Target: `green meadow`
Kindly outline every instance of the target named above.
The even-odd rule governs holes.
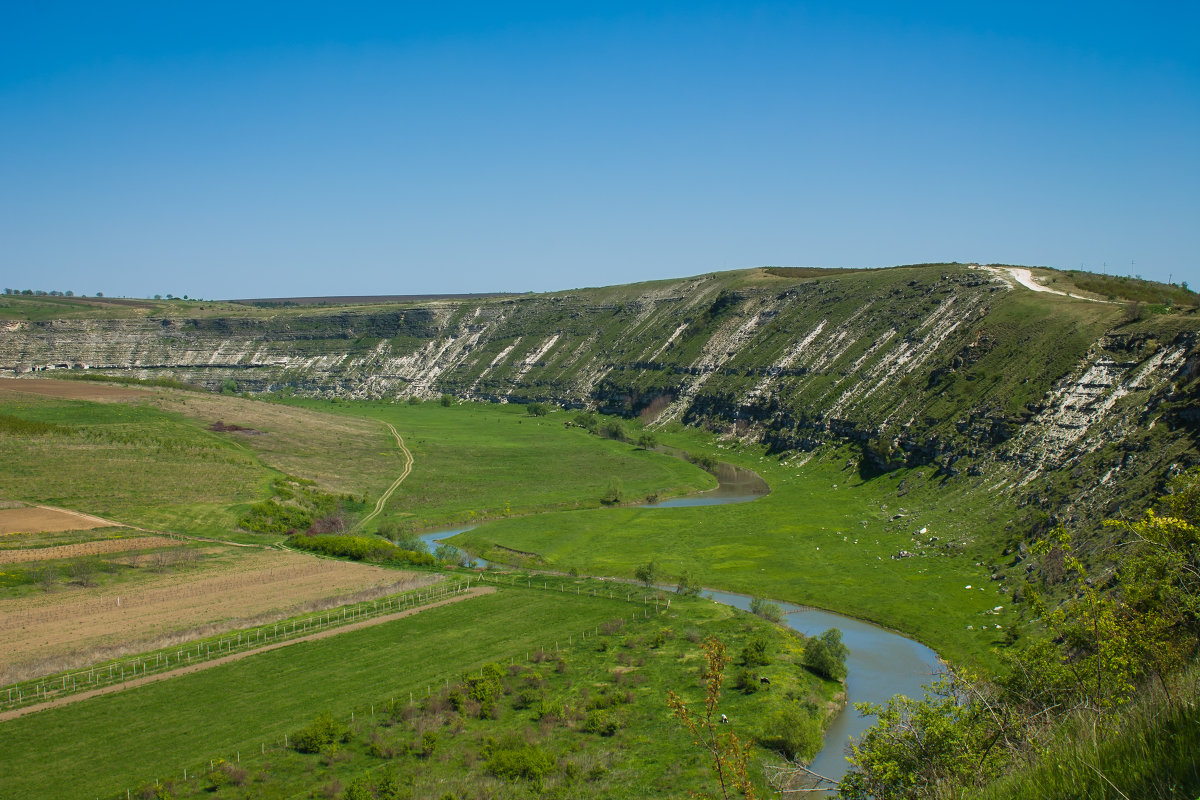
[[[263,544],[278,538],[235,530],[236,518],[249,504],[267,497],[280,474],[314,481],[323,491],[342,492],[353,522],[397,476],[405,461],[384,423],[395,425],[413,456],[413,470],[372,524],[418,531],[476,523],[454,542],[497,561],[532,552],[525,565],[565,573],[627,577],[652,559],[669,582],[686,572],[703,585],[835,610],[886,625],[927,643],[950,661],[991,667],[1012,618],[1006,580],[993,581],[980,531],[1003,531],[1015,511],[968,477],[944,484],[931,467],[866,478],[848,447],[785,460],[702,431],[675,426],[654,432],[661,443],[756,470],[772,492],[750,503],[666,509],[643,508],[638,503],[710,490],[716,479],[689,462],[570,426],[572,411],[535,416],[519,405],[304,401],[268,402],[155,389],[144,402],[101,403],[23,396],[5,402],[0,412],[24,422],[0,438],[0,452],[12,465],[0,483],[1,497],[49,503],[153,527]],[[558,594],[517,587],[380,626],[254,655],[246,660],[4,723],[3,783],[13,797],[115,797],[157,779],[172,779],[174,796],[262,797],[335,796],[356,779],[379,786],[388,763],[402,767],[415,797],[449,784],[455,792],[509,796],[682,796],[705,787],[707,769],[662,703],[667,687],[697,695],[698,639],[711,631],[735,647],[763,623],[700,600],[674,599],[672,615],[636,622],[602,649],[579,636],[646,607],[569,593],[575,579],[547,578],[568,588]],[[444,696],[463,675],[493,661],[539,673],[512,673],[505,692],[520,693],[520,680],[533,680],[562,712],[536,716],[510,696],[499,719],[443,715]],[[542,741],[555,767],[536,781],[509,781],[487,766],[500,740]],[[284,748],[283,741],[322,710],[352,724],[353,735],[336,753],[310,757]],[[772,628],[787,696],[817,710],[837,692],[799,670],[790,634]],[[618,689],[633,693],[613,737],[585,730],[591,697]],[[773,717],[779,696],[728,694],[729,708],[759,720],[747,733],[769,742],[759,722]],[[393,707],[387,722],[360,718],[411,692],[420,711],[407,718]],[[210,787],[205,768],[221,757],[234,764],[228,786]],[[423,754],[422,734],[437,729],[441,755]],[[217,420],[251,429],[253,433],[209,430]],[[633,439],[642,431],[637,422],[621,421]],[[645,676],[625,685],[627,667]]]
[[[671,579],[689,570],[703,585],[831,609],[886,625],[918,638],[952,661],[993,664],[991,648],[1002,641],[1011,607],[1005,580],[994,581],[980,538],[994,543],[1015,514],[1003,496],[992,496],[972,478],[943,483],[931,466],[864,479],[852,449],[825,449],[810,459],[779,460],[756,447],[724,442],[701,430],[678,428],[655,432],[661,442],[757,470],[772,488],[770,495],[746,504],[666,509],[603,505],[615,487],[626,504],[699,492],[714,486],[715,478],[688,462],[569,426],[571,411],[531,417],[520,405],[301,401],[274,403],[160,390],[147,393],[155,402],[101,403],[24,396],[4,403],[5,415],[62,427],[52,432],[0,436],[0,452],[9,466],[0,480],[0,496],[72,508],[146,526],[259,543],[272,538],[236,530],[236,518],[251,502],[270,496],[270,480],[282,473],[315,479],[321,487],[351,492],[350,511],[363,512],[400,471],[404,460],[383,423],[395,425],[414,457],[414,468],[371,527],[391,522],[410,531],[480,523],[455,541],[473,552],[504,561],[500,547],[537,554],[536,567],[627,577],[652,558]],[[216,420],[251,427],[257,435],[209,431]],[[623,422],[633,436],[638,423]]]
[[[484,557],[511,558],[496,546],[537,554],[541,567],[592,574],[632,577],[637,566],[654,560],[670,580],[689,570],[702,585],[825,608],[876,622],[919,639],[951,661],[993,665],[992,648],[1001,642],[1011,603],[980,558],[975,536],[984,525],[1002,530],[1009,517],[1001,499],[991,506],[979,504],[978,487],[961,482],[949,489],[928,469],[902,470],[868,480],[860,475],[850,450],[829,451],[802,465],[767,456],[759,447],[725,446],[697,430],[660,433],[665,442],[757,470],[772,487],[769,495],[745,504],[660,509],[631,507],[581,510],[493,522],[453,538],[452,542]],[[902,549],[914,556],[894,559]],[[993,614],[995,606],[1005,606],[1005,612]]]
[[[665,694],[669,688],[698,701],[699,639],[714,633],[726,641],[735,660],[745,642],[756,636],[766,641],[769,664],[755,669],[774,678],[771,689],[748,694],[732,690],[732,666],[724,707],[745,734],[762,732],[762,720],[795,702],[834,709],[839,684],[821,681],[798,666],[798,638],[755,617],[696,599],[675,598],[671,610],[624,600],[631,587],[619,586],[610,600],[599,582],[552,580],[562,591],[504,585],[495,593],[320,641],[300,643],[214,668],[5,722],[2,766],[6,798],[118,797],[157,781],[171,784],[171,797],[214,797],[210,766],[223,760],[249,773],[240,786],[231,784],[215,792],[215,797],[300,797],[394,763],[414,780],[433,787],[449,779],[506,787],[502,796],[542,796],[529,781],[499,781],[486,770],[479,754],[489,740],[505,736],[534,737],[556,763],[549,780],[578,797],[682,796],[708,785],[708,766],[666,709]],[[449,713],[448,698],[464,678],[496,661],[511,677],[538,673],[520,685],[535,690],[536,700],[518,701],[516,679],[492,716]],[[301,755],[282,744],[322,711],[353,731],[347,742],[320,755]],[[425,730],[434,730],[443,747],[438,759],[413,758]],[[603,733],[586,729],[586,715],[595,708],[612,709],[597,716],[612,722]],[[585,764],[590,777],[582,779],[578,765]],[[765,749],[755,758],[773,758]],[[610,701],[590,702],[611,693]]]
[[[715,487],[715,478],[687,462],[622,442],[597,437],[580,428],[565,426],[573,414],[559,411],[542,417],[529,415],[523,406],[512,404],[455,403],[446,407],[433,400],[414,405],[401,402],[336,402],[290,400],[306,408],[384,421],[396,426],[414,457],[414,470],[395,493],[380,521],[391,519],[407,530],[426,530],[490,519],[527,516],[547,511],[598,507],[615,485],[626,498],[672,497]]]
[[[197,421],[141,403],[107,402],[50,399],[30,394],[7,397],[0,403],[0,412],[11,418],[48,423],[55,427],[45,432],[8,432],[0,438],[0,458],[6,466],[0,473],[0,498],[47,504],[77,510],[131,524],[157,526],[189,533],[220,534],[232,527],[236,515],[232,506],[254,499],[271,474],[250,450],[207,430]]]

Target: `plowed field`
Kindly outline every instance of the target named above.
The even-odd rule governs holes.
[[[127,589],[68,589],[47,594],[0,600],[0,669],[95,648],[108,648],[149,641],[211,624],[280,615],[314,602],[403,582],[407,587],[432,583],[433,577],[360,564],[321,559],[295,553],[264,549],[247,552],[232,562],[196,573],[161,576]]]
[[[125,552],[180,545],[178,541],[167,537],[148,536],[122,539],[112,539],[67,545],[9,550],[0,550],[0,564],[71,558],[117,552]]]
[[[85,530],[113,526],[115,523],[91,516],[63,510],[40,507],[0,509],[0,534],[50,532],[73,530]]]

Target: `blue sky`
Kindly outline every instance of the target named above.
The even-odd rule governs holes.
[[[874,266],[945,260],[1079,267],[1200,285],[1200,12],[1197,3],[981,3],[447,2],[380,3],[6,3],[0,11],[0,281],[9,287],[137,296],[171,293],[207,297],[547,290],[610,284],[761,265]]]

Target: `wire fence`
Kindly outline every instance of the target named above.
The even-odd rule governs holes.
[[[456,582],[446,581],[395,595],[271,623],[142,654],[130,659],[105,662],[83,669],[53,674],[0,687],[0,712],[51,702],[74,694],[95,690],[241,653],[245,653],[357,622],[414,608],[469,591],[472,578]]]
[[[548,592],[605,598],[640,606],[627,617],[630,622],[649,619],[669,610],[671,598],[659,590],[649,595],[639,587],[622,584],[604,588],[580,586],[568,578],[547,578],[542,576],[495,574],[485,572],[472,577],[475,583],[538,589]],[[160,775],[140,785],[139,789],[127,788],[124,793],[111,796],[105,800],[128,800],[151,795],[144,793],[152,786],[174,782],[181,778],[185,782],[206,780],[227,765],[237,768],[260,765],[267,757],[290,751],[292,743],[286,733],[269,742],[259,741],[259,752],[235,750],[200,763],[179,767],[169,775]],[[558,632],[556,638],[548,638],[542,646],[508,654],[510,663],[537,663],[560,655],[563,649],[592,640],[602,635],[603,626],[592,625],[582,629]],[[391,713],[399,705],[412,705],[433,695],[435,689],[449,688],[451,678],[445,677],[441,683],[427,683],[424,696],[416,690],[408,691],[408,698],[394,696],[354,708],[343,720],[352,726],[360,722],[373,723],[378,715]],[[469,674],[479,670],[481,675],[484,664],[504,661],[502,656],[462,666],[455,675]],[[455,594],[468,591],[464,586],[446,594]]]

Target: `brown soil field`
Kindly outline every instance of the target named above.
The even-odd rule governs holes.
[[[127,689],[207,669],[301,642],[308,642],[328,638],[343,633],[398,620],[431,609],[496,592],[496,587],[483,586],[471,589],[464,594],[451,597],[418,607],[393,614],[369,619],[247,651],[233,654],[166,672],[129,680],[122,683],[65,696],[48,702],[0,713],[0,722],[43,710],[59,707],[98,696],[123,691]]]
[[[180,542],[169,537],[153,536],[113,539],[67,545],[9,550],[0,550],[0,564],[26,562],[70,558],[116,552],[124,552],[174,546],[178,546]]]
[[[96,517],[71,511],[40,507],[33,507],[0,509],[0,534],[51,532],[75,530],[88,530],[101,527],[112,527],[118,524]]]
[[[150,393],[142,390],[109,384],[88,381],[20,378],[0,379],[0,392],[20,392],[60,398],[98,401],[146,399]]]
[[[145,649],[144,644],[207,626],[227,627],[242,621],[287,616],[320,601],[393,585],[396,591],[436,581],[436,577],[366,565],[323,559],[292,552],[266,549],[240,552],[237,559],[191,574],[157,577],[129,588],[76,589],[0,600],[0,669],[33,664],[48,665],[52,660],[91,651],[126,647]]]

